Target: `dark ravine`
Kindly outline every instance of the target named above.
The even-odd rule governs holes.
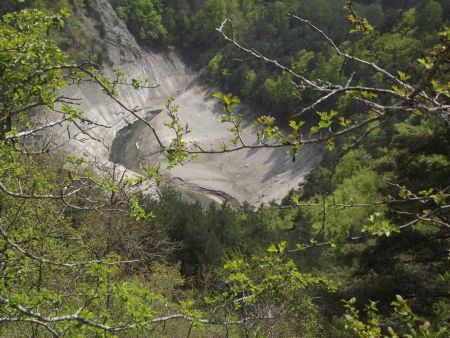
[[[214,202],[220,204],[226,203],[236,207],[242,206],[240,202],[232,196],[222,191],[208,188],[193,184],[187,184],[182,178],[178,177],[174,177],[167,183],[171,186],[180,191],[185,200],[192,202],[199,202],[203,207],[208,207],[210,203]]]
[[[147,127],[144,122],[138,120],[133,123],[131,123],[116,132],[116,136],[111,144],[110,161],[120,164],[129,169],[137,172],[141,169],[136,166],[140,163],[137,161],[129,161],[130,158],[138,158],[139,152],[137,138]],[[222,191],[200,186],[200,185],[186,183],[184,179],[180,177],[167,177],[168,179],[167,184],[179,191],[184,199],[190,202],[198,202],[206,208],[212,202],[220,204],[224,203],[228,203],[236,207],[240,206],[239,201],[232,196]],[[149,122],[157,115],[162,112],[161,108],[156,110],[150,111],[145,114],[145,120]]]
[[[131,156],[131,157],[137,158],[139,149],[137,148],[136,137],[141,134],[144,128],[147,128],[143,121],[137,120],[136,122],[130,123],[116,132],[116,135],[112,142],[109,156],[109,160],[122,165],[131,170],[136,171],[139,169],[132,167],[138,163],[135,161],[131,162],[126,160]],[[163,110],[160,109],[145,112],[144,119],[149,122],[158,114]]]

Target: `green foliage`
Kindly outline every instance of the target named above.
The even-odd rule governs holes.
[[[204,0],[195,7],[196,9],[186,28],[189,31],[187,32],[188,42],[192,47],[197,46],[202,49],[213,46],[219,38],[215,31],[225,17],[227,12],[225,0]],[[173,32],[173,34],[177,34],[177,32]]]
[[[2,235],[0,243],[4,265],[0,274],[0,287],[2,295],[2,314],[19,317],[25,321],[28,317],[16,307],[24,306],[46,316],[71,315],[77,311],[81,317],[94,322],[101,322],[113,326],[122,323],[133,323],[139,332],[151,326],[151,319],[166,309],[170,301],[150,290],[146,282],[129,274],[125,277],[123,273],[127,269],[116,262],[120,259],[118,252],[126,259],[137,258],[144,253],[143,248],[124,249],[138,243],[145,237],[142,228],[136,225],[131,218],[125,216],[123,228],[125,224],[129,236],[122,243],[117,230],[105,236],[123,216],[116,212],[104,219],[94,212],[88,217],[75,214],[65,216],[64,205],[57,199],[36,199],[19,200],[2,193],[0,197],[3,212],[0,223]],[[8,183],[8,188],[13,189],[20,181],[22,192],[33,191],[34,194],[42,194],[58,190],[60,178],[55,170],[55,157],[43,158],[36,162],[7,146],[2,146],[2,152],[8,151],[14,158],[8,159],[2,156],[2,183]],[[58,331],[66,331],[67,335],[86,334],[95,334],[99,330],[89,325],[81,325],[75,321],[62,321],[51,326]],[[7,336],[27,327],[19,323],[4,324],[3,331]],[[150,254],[152,244],[147,242],[145,249]],[[74,199],[65,203],[76,203]],[[80,303],[84,305],[80,310]]]
[[[263,208],[255,212],[249,207],[238,210],[229,205],[219,206],[213,204],[205,209],[199,204],[191,204],[179,193],[169,190],[163,190],[160,201],[146,200],[146,211],[154,214],[155,218],[149,224],[162,224],[166,227],[171,239],[175,242],[183,242],[182,246],[176,253],[177,258],[183,263],[182,268],[185,273],[191,274],[201,267],[211,265],[220,266],[224,255],[237,251],[247,254],[250,254],[259,247],[267,245],[279,234],[280,230],[292,228],[293,212],[282,211],[275,207],[271,208]]]
[[[221,62],[223,58],[222,54],[220,53],[218,53],[210,60],[208,64],[208,68],[212,76],[215,77],[219,74],[221,66]]]
[[[366,300],[377,299],[380,303],[380,313],[373,310],[373,303],[369,304],[371,313],[366,314],[367,320],[355,320],[354,313],[347,312],[347,325],[361,337],[376,337],[391,334],[385,330],[389,324],[399,337],[423,330],[425,336],[439,335],[439,326],[446,325],[434,315],[446,307],[440,298],[448,294],[448,286],[437,271],[444,271],[448,254],[445,249],[448,242],[438,234],[444,229],[437,224],[419,221],[411,230],[399,228],[411,220],[410,214],[428,214],[438,206],[448,202],[448,196],[442,195],[442,190],[429,188],[448,186],[448,131],[441,122],[434,119],[421,119],[413,117],[405,121],[391,125],[382,138],[374,138],[364,142],[365,147],[348,151],[345,144],[338,147],[329,157],[330,169],[321,168],[309,178],[311,186],[305,186],[305,197],[309,196],[308,203],[318,205],[303,207],[304,212],[315,226],[309,235],[315,245],[315,238],[329,240],[330,246],[336,246],[341,256],[345,257],[337,270],[344,275],[344,298],[357,296]],[[416,315],[425,318],[420,325],[418,320],[410,328],[404,325],[392,326],[392,322],[397,321],[396,315],[386,310],[388,300],[400,293],[407,295],[417,292],[412,290],[419,290],[423,296],[410,301]],[[343,244],[351,238],[366,238],[367,233],[381,238],[355,245]],[[434,294],[435,290],[442,290],[437,300],[425,295]],[[421,196],[429,198],[420,202],[407,201]],[[295,203],[301,205],[307,201],[297,197]],[[298,249],[304,250],[307,245],[301,244]],[[336,321],[332,329],[339,327]],[[389,182],[399,183],[392,186]],[[401,202],[389,202],[396,199]],[[436,242],[429,240],[436,237]]]
[[[171,141],[169,145],[165,147],[165,155],[168,161],[168,169],[174,168],[174,166],[190,159],[194,159],[197,155],[188,153],[188,147],[191,146],[194,148],[198,148],[198,146],[194,143],[189,144],[183,137],[189,132],[188,125],[182,126],[177,114],[178,110],[178,106],[173,104],[173,98],[169,98],[166,104],[167,113],[170,119],[170,121],[164,125],[175,133],[175,137]]]
[[[265,98],[265,103],[269,108],[274,110],[278,112],[288,113],[292,113],[296,104],[298,103],[299,97],[298,91],[292,82],[292,77],[289,73],[285,73],[274,79],[267,79],[264,84],[266,93]]]
[[[0,276],[2,335],[13,336],[20,332],[33,332],[33,335],[44,336],[47,331],[56,336],[63,332],[68,336],[108,334],[110,327],[121,326],[139,333],[154,326],[151,320],[170,308],[172,312],[183,311],[180,304],[152,291],[142,275],[135,275],[136,271],[148,269],[149,255],[158,248],[160,256],[163,251],[161,244],[151,243],[150,236],[138,221],[148,221],[152,215],[141,208],[130,192],[123,194],[131,181],[124,174],[121,183],[109,178],[98,178],[92,172],[89,166],[98,164],[71,156],[62,161],[61,155],[49,154],[45,151],[28,154],[31,149],[23,138],[9,138],[20,129],[35,129],[33,116],[39,107],[56,108],[59,92],[67,83],[67,77],[77,81],[97,79],[97,83],[110,93],[114,93],[116,84],[97,70],[79,67],[67,61],[68,57],[49,36],[51,29],[62,28],[66,13],[53,14],[36,10],[27,9],[20,12],[4,15],[0,24],[0,74],[2,85],[1,103],[0,172],[1,185],[0,198],[0,251],[1,259]],[[83,118],[83,113],[64,101],[60,109],[69,123]],[[153,179],[158,171],[149,169],[146,178]],[[146,179],[139,179],[130,184],[136,189]],[[28,324],[34,320],[38,325],[33,327]],[[125,229],[128,235],[122,235]]]
[[[164,44],[168,37],[168,33],[162,22],[162,6],[159,0],[116,0],[111,1],[119,17],[125,21],[130,32],[134,34],[139,41],[146,44],[157,43]]]
[[[245,80],[243,85],[241,89],[241,94],[245,97],[249,96],[250,95],[255,84],[255,83],[257,76],[256,72],[252,70],[251,70],[247,72],[245,76]]]
[[[314,228],[318,231],[325,228],[326,238],[334,238],[337,243],[342,243],[348,238],[362,230],[366,231],[368,228],[362,226],[369,223],[371,215],[376,212],[383,212],[383,206],[366,207],[364,204],[370,204],[370,202],[377,199],[379,195],[378,190],[382,185],[380,177],[373,171],[365,169],[343,180],[341,184],[325,199],[323,203],[331,205],[331,207],[325,207],[325,210],[318,208],[305,208],[304,212],[308,214],[312,219]],[[333,203],[337,203],[345,205],[351,205],[355,203],[363,204],[363,206],[354,208],[346,208],[332,207]],[[319,200],[321,196],[313,196],[312,201]],[[325,222],[323,221],[325,212]]]
[[[264,54],[286,66],[291,66],[296,72],[303,73],[307,71],[310,78],[340,83],[350,76],[352,65],[347,63],[306,27],[290,21],[284,13],[296,13],[311,19],[313,23],[334,38],[340,48],[355,55],[379,62],[393,72],[410,68],[411,61],[436,42],[435,34],[445,23],[445,6],[442,1],[430,0],[419,4],[413,1],[398,4],[379,1],[361,1],[344,5],[342,0],[327,1],[323,0],[279,1],[274,2],[203,0],[193,2],[166,0],[157,1],[149,0],[130,1],[126,0],[111,0],[112,5],[138,39],[160,45],[185,49],[199,67],[207,66],[214,80],[224,86],[226,90],[266,105],[274,116],[281,117],[281,121],[288,121],[300,100],[287,74],[279,74],[270,67],[255,67],[253,60],[244,60],[230,48],[224,45],[216,30],[227,16],[233,24],[228,33],[244,45]],[[373,76],[368,67],[360,67],[355,74],[354,82]],[[301,99],[304,103],[315,98],[314,93],[305,93]],[[326,110],[335,103],[332,101],[320,110]],[[350,4],[357,10],[353,12],[348,9]],[[348,36],[349,27],[354,34]],[[248,72],[248,66],[256,73]]]
[[[215,30],[226,15],[234,18],[232,36],[281,62],[315,81],[341,83],[355,70],[352,85],[368,81],[385,84],[401,96],[409,94],[407,86],[384,81],[384,75],[344,61],[307,29],[289,21],[285,11],[303,12],[333,35],[341,49],[379,63],[408,84],[419,83],[421,74],[433,75],[425,89],[431,97],[448,97],[448,80],[444,74],[431,74],[435,63],[445,60],[439,49],[449,42],[448,28],[440,34],[441,44],[435,47],[435,32],[442,24],[447,10],[443,1],[430,0],[417,7],[390,12],[393,5],[379,2],[362,3],[356,8],[371,15],[378,27],[372,26],[366,18],[352,12],[348,18],[353,35],[346,35],[348,28],[336,16],[342,5],[341,1],[279,1],[273,2],[206,0],[188,4],[184,1],[114,0],[115,10],[142,43],[183,46],[208,61],[209,73],[228,90],[213,95],[223,103],[222,122],[227,123],[237,146],[244,121],[234,113],[240,101],[232,92],[267,103],[272,115],[261,115],[255,123],[257,137],[262,144],[268,140],[287,147],[293,160],[302,147],[303,134],[330,135],[322,167],[308,176],[303,191],[293,192],[282,208],[272,205],[255,208],[248,206],[212,205],[208,208],[186,202],[178,193],[164,190],[156,200],[139,194],[139,186],[150,179],[160,186],[159,166],[146,168],[144,177],[97,178],[90,167],[97,164],[67,155],[65,160],[49,154],[27,155],[22,151],[33,149],[20,139],[10,138],[23,128],[33,129],[34,106],[55,108],[59,91],[67,85],[67,70],[74,66],[57,43],[76,49],[74,41],[93,46],[79,21],[67,18],[68,11],[53,13],[29,9],[4,15],[0,24],[1,127],[0,176],[2,185],[0,195],[0,269],[1,335],[12,336],[19,332],[42,336],[52,329],[70,336],[106,336],[111,333],[103,325],[127,328],[123,335],[181,336],[224,335],[236,336],[373,337],[445,337],[448,333],[448,215],[450,166],[448,129],[441,121],[419,111],[386,117],[382,131],[374,131],[374,123],[363,126],[347,139],[335,139],[333,132],[351,127],[374,112],[356,100],[378,100],[389,106],[390,99],[370,90],[352,91],[337,101],[332,98],[312,109],[318,114],[300,119],[295,114],[300,100],[306,105],[318,98],[314,91],[299,92],[288,72],[278,73],[270,67],[241,66],[243,60],[225,47],[214,50],[220,40]],[[165,149],[169,167],[193,159],[200,147],[184,138],[190,129],[179,120],[177,107],[170,98],[166,106],[174,138]],[[115,82],[94,68],[69,72],[76,82],[95,79],[105,92],[115,96],[126,74],[114,69]],[[83,113],[69,104],[58,106],[69,123],[83,118]],[[336,299],[356,297],[367,303],[364,314],[359,313],[354,299],[346,302],[344,318]],[[34,5],[71,9],[68,1],[38,1]],[[151,322],[174,314],[178,316],[174,324],[161,325]],[[25,6],[7,0],[0,14]],[[398,295],[391,312],[387,304],[399,292],[411,298],[408,303]],[[52,321],[43,319],[76,314],[76,319]],[[141,88],[146,80],[134,79],[131,86]],[[83,3],[87,11],[95,7],[90,0]],[[80,48],[83,57],[89,57],[92,50]],[[344,320],[349,332],[339,332]],[[329,295],[340,283],[337,295]],[[219,323],[218,330],[207,321]],[[30,320],[41,319],[47,326]],[[289,122],[282,128],[277,121]]]
[[[286,257],[286,242],[281,242],[276,245],[271,245],[266,252],[255,255],[248,259],[241,256],[233,256],[224,263],[223,281],[227,287],[227,291],[212,299],[208,299],[208,303],[217,304],[226,303],[241,318],[247,317],[247,321],[252,321],[252,334],[257,336],[263,332],[269,332],[276,335],[281,334],[288,334],[289,327],[286,327],[287,322],[308,337],[320,334],[320,324],[310,315],[318,311],[307,291],[312,287],[321,285],[330,291],[336,290],[334,284],[328,279],[299,271],[294,261]],[[279,325],[275,324],[271,327],[271,318],[283,318]],[[313,327],[308,325],[310,321],[314,323]]]
[[[346,309],[345,319],[346,317],[346,328],[353,331],[358,337],[365,338],[388,337],[398,338],[401,337],[420,337],[424,338],[428,337],[432,338],[446,337],[448,334],[448,329],[444,327],[433,328],[429,322],[415,315],[402,297],[397,294],[396,300],[391,303],[395,312],[398,316],[395,329],[389,326],[384,331],[381,326],[381,319],[379,315],[376,302],[372,301],[365,306],[365,310],[367,318],[366,322],[359,320],[359,311],[355,308],[356,298],[343,302]]]
[[[59,48],[55,42],[45,40],[47,31],[53,28],[59,28],[63,26],[63,17],[68,14],[64,12],[52,17],[47,13],[28,9],[17,13],[7,14],[3,18],[0,25],[0,43],[1,47],[0,54],[0,71],[3,84],[2,93],[2,99],[0,103],[1,112],[19,110],[23,107],[38,102],[44,105],[53,105],[56,99],[56,92],[68,83],[62,76],[61,70],[58,66],[65,64],[67,57]],[[2,116],[2,122],[7,123],[3,120],[8,116]],[[41,69],[49,69],[44,74]]]

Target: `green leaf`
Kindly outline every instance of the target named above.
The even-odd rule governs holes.
[[[420,58],[416,60],[420,63],[428,70],[432,67],[432,62],[429,61],[428,58],[424,57],[425,58]]]
[[[397,93],[404,96],[408,93],[407,92],[405,88],[396,86],[397,85],[392,85],[392,89]]]
[[[412,76],[410,76],[405,73],[401,71],[397,71],[397,72],[399,75],[401,81],[406,81],[412,78],[410,77]]]

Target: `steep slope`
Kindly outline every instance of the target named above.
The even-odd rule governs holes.
[[[192,132],[187,135],[190,140],[194,140],[204,148],[213,148],[233,138],[227,130],[227,126],[220,123],[221,106],[211,96],[212,92],[201,83],[185,63],[174,53],[156,53],[143,50],[136,42],[106,0],[98,0],[97,5],[106,33],[104,38],[112,65],[108,66],[107,72],[116,67],[123,69],[128,77],[146,77],[152,82],[160,84],[158,88],[136,91],[127,85],[120,89],[121,100],[131,107],[149,107],[140,113],[151,121],[164,143],[168,144],[173,134],[163,125],[168,121],[163,109],[168,96],[175,96],[175,103],[179,105],[181,122],[188,124]],[[247,150],[221,155],[205,155],[194,161],[164,172],[166,182],[179,188],[188,196],[207,202],[211,200],[221,201],[230,200],[237,202],[247,201],[253,204],[274,200],[279,201],[287,194],[290,189],[297,188],[303,178],[318,162],[321,156],[317,147],[311,146],[305,148],[295,163],[287,155],[284,149]],[[112,102],[96,88],[88,86],[81,89],[73,87],[68,90],[68,94],[83,99],[82,108],[90,119],[112,127],[94,129],[89,133],[99,141],[90,140],[81,134],[82,140],[76,142],[75,148],[84,155],[113,160],[136,172],[140,172],[147,165],[153,165],[164,161],[161,150],[149,128],[122,111],[118,105]],[[243,132],[244,138],[252,142],[252,129],[247,125]],[[86,22],[94,33],[93,22]]]
[[[247,201],[253,204],[274,200],[279,201],[288,193],[290,189],[297,188],[303,178],[320,160],[321,154],[316,146],[305,147],[301,155],[295,162],[286,154],[286,150],[276,149],[243,150],[225,154],[214,154],[202,155],[198,159],[173,168],[166,176],[166,181],[185,190],[200,192],[207,195],[216,200],[235,199],[240,202]],[[204,149],[216,148],[223,143],[231,145],[230,141],[233,136],[227,131],[228,126],[220,123],[221,106],[211,95],[213,91],[208,89],[200,84],[193,84],[175,99],[175,103],[180,106],[179,116],[182,124],[187,123],[191,131],[185,138],[189,141],[195,141]],[[127,167],[138,172],[146,165],[151,165],[164,160],[154,137],[143,122],[137,122],[131,128],[127,128],[128,136],[122,139],[125,143],[116,155],[118,160]],[[152,119],[152,124],[158,131],[160,137],[164,143],[168,144],[174,135],[163,125],[168,121],[167,115],[162,112]],[[245,126],[242,135],[247,144],[255,144],[255,138],[251,126]],[[113,151],[119,149],[113,146]]]
[[[165,103],[168,97],[180,92],[190,83],[193,73],[180,59],[175,53],[165,53],[147,52],[140,47],[134,38],[128,31],[125,25],[117,16],[107,0],[98,0],[90,4],[98,15],[104,29],[103,40],[106,46],[110,63],[104,66],[104,72],[113,77],[112,69],[119,68],[125,72],[127,79],[136,78],[149,80],[149,86],[157,85],[157,88],[147,88],[135,91],[131,86],[119,86],[119,99],[129,107],[148,107],[140,113],[144,117],[146,112]],[[129,113],[125,113],[123,109],[104,94],[97,86],[87,84],[81,88],[73,86],[64,91],[67,96],[81,98],[81,104],[80,109],[84,111],[88,118],[102,125],[110,126],[107,128],[95,128],[89,131],[89,135],[95,137],[99,142],[87,139],[86,135],[79,135],[78,140],[70,144],[85,155],[98,156],[108,159],[110,148],[117,131],[135,120]],[[92,34],[99,36],[96,23],[90,17],[84,17],[85,28]],[[73,129],[73,133],[77,133],[77,130]]]

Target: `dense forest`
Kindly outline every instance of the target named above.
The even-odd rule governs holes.
[[[105,33],[94,0],[0,0],[0,336],[11,337],[385,337],[448,337],[450,326],[450,20],[450,2],[445,0],[296,0],[261,1],[249,0],[109,0],[114,9],[143,48],[178,52],[200,72],[202,82],[222,90],[214,95],[224,108],[222,123],[229,123],[232,145],[216,150],[224,154],[246,148],[283,147],[293,162],[307,143],[320,143],[324,153],[321,163],[279,204],[254,205],[212,204],[208,207],[187,201],[179,192],[161,183],[158,167],[148,169],[145,176],[120,174],[116,168],[74,156],[35,136],[52,124],[92,124],[77,107],[77,101],[59,93],[68,86],[89,83],[99,87],[112,100],[122,103],[116,87],[126,84],[138,88],[143,84],[117,71],[117,78],[108,77],[102,69],[110,64],[102,38]],[[167,107],[175,137],[169,145],[160,144],[171,167],[209,152],[184,138],[188,133],[169,98]],[[240,137],[243,119],[237,111],[241,101],[261,114],[253,121],[258,145],[247,145]],[[99,36],[91,36],[82,24],[82,16],[93,19]],[[61,120],[45,123],[41,117],[50,111],[62,114]],[[147,183],[157,186],[157,195],[144,193]]]

